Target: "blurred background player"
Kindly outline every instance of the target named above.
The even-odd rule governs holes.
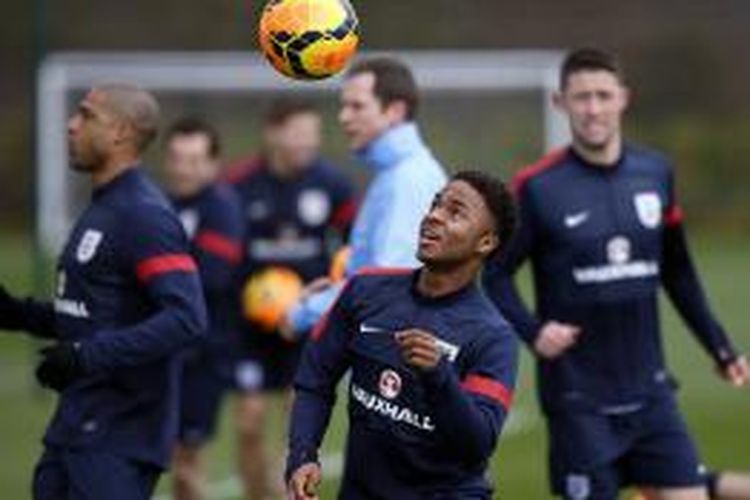
[[[288,466],[289,489],[294,499],[316,499],[321,476],[318,451],[335,402],[338,381],[350,369],[349,430],[340,499],[382,498],[404,500],[432,498],[490,499],[493,493],[484,473],[511,405],[517,362],[516,334],[481,291],[476,280],[483,263],[509,240],[514,228],[515,214],[512,199],[502,183],[485,173],[459,172],[436,197],[419,228],[418,258],[424,265],[420,268],[387,268],[363,270],[349,280],[327,317],[320,322],[308,343],[295,380],[295,397],[290,436]]]
[[[555,104],[568,115],[573,141],[571,146],[553,153],[517,175],[514,185],[520,208],[521,228],[505,260],[485,273],[488,293],[536,354],[541,403],[548,420],[551,482],[554,493],[572,499],[614,499],[624,485],[639,485],[649,499],[707,499],[704,475],[698,454],[676,406],[672,379],[665,366],[659,326],[657,294],[661,285],[725,379],[736,387],[746,383],[750,375],[745,358],[739,355],[713,315],[690,258],[670,163],[660,154],[623,141],[621,127],[629,96],[620,66],[611,55],[597,50],[586,49],[570,53],[563,63]],[[532,262],[537,305],[536,316],[523,305],[511,277],[528,257]]]
[[[234,285],[236,269],[242,258],[242,243],[244,224],[238,196],[230,187],[216,183],[220,165],[221,146],[217,131],[207,123],[197,118],[184,118],[172,123],[165,136],[164,176],[166,188],[191,243],[191,252],[198,265],[209,315],[208,342],[185,353],[183,379],[180,402],[179,440],[173,458],[174,497],[180,500],[203,499],[203,484],[205,480],[201,462],[201,451],[205,443],[214,435],[223,392],[231,380],[230,331],[238,326]]]
[[[0,286],[0,329],[23,329],[35,336],[56,341],[44,350],[36,374],[41,384],[60,393],[57,409],[44,438],[45,451],[34,472],[33,497],[38,500],[85,499],[149,500],[161,470],[167,466],[177,432],[176,421],[179,380],[179,351],[204,336],[206,324],[205,305],[197,270],[178,218],[162,193],[141,171],[141,155],[156,135],[160,111],[154,97],[132,85],[106,84],[90,89],[67,124],[72,168],[90,176],[94,189],[91,202],[76,223],[58,262],[55,298],[51,303],[14,299]]]
[[[237,405],[236,418],[239,434],[239,450],[240,470],[248,498],[266,498],[273,493],[282,494],[281,453],[283,446],[279,441],[268,447],[278,452],[277,456],[269,457],[264,440],[269,392],[281,393],[281,404],[286,405],[301,346],[282,339],[276,332],[285,303],[296,296],[302,284],[327,274],[330,262],[329,240],[332,232],[337,233],[339,240],[344,238],[356,210],[355,189],[339,168],[320,158],[321,122],[317,110],[307,101],[286,97],[272,102],[265,116],[263,130],[264,149],[259,156],[230,169],[227,177],[240,195],[245,221],[244,259],[242,266],[244,329],[242,336],[243,356],[236,369],[237,384],[242,393]],[[274,422],[280,440],[286,425],[283,420]],[[278,470],[268,465],[278,463]],[[288,407],[279,413],[286,416]],[[273,485],[269,482],[273,469]]]
[[[347,269],[349,275],[363,267],[395,266],[417,267],[416,256],[418,226],[434,195],[444,186],[446,179],[444,171],[423,141],[416,122],[419,104],[419,92],[411,70],[398,60],[387,58],[374,58],[358,62],[347,71],[342,88],[339,121],[349,140],[350,147],[360,161],[366,165],[374,174],[354,224],[350,238],[351,253]],[[306,294],[290,311],[286,318],[285,333],[290,337],[300,336],[309,331],[330,306],[341,286],[332,286],[319,292]]]

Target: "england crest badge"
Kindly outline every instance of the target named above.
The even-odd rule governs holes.
[[[578,474],[570,474],[566,476],[566,488],[567,496],[575,500],[585,500],[589,498],[591,494],[591,482],[589,476]]]
[[[658,227],[662,219],[662,202],[657,192],[644,192],[642,193],[637,193],[634,197],[634,203],[637,215],[639,220],[644,227],[650,228],[654,228]]]
[[[103,233],[97,230],[87,229],[79,242],[76,252],[76,258],[78,262],[83,264],[89,262],[94,257],[99,246],[103,238]]]
[[[315,226],[322,224],[329,216],[331,208],[329,198],[323,191],[316,189],[310,189],[302,193],[298,200],[298,212],[301,219],[308,225]]]

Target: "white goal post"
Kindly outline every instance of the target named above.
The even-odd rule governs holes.
[[[92,53],[53,53],[45,58],[38,72],[37,91],[37,141],[36,230],[41,249],[49,255],[58,252],[73,219],[72,189],[67,166],[66,122],[70,112],[70,93],[84,91],[95,83],[105,81],[130,81],[157,92],[248,93],[262,91],[291,90],[303,92],[334,92],[339,86],[338,78],[315,82],[295,82],[277,75],[259,54],[251,52],[186,52]],[[519,50],[470,50],[426,51],[391,51],[387,53],[405,61],[413,70],[421,90],[426,93],[437,91],[541,91],[543,102],[541,107],[544,143],[546,150],[568,141],[567,125],[561,116],[552,108],[550,96],[557,86],[558,70],[564,53],[557,51]]]

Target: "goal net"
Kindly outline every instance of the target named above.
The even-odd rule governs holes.
[[[36,230],[42,250],[50,257],[58,252],[75,218],[90,197],[86,180],[69,172],[67,159],[66,122],[76,103],[93,84],[105,81],[127,81],[136,83],[155,92],[162,106],[165,124],[182,115],[199,115],[213,123],[221,132],[227,161],[245,156],[257,150],[260,140],[260,118],[268,99],[281,93],[305,93],[319,105],[324,117],[324,154],[363,183],[367,174],[352,159],[336,120],[340,77],[318,82],[295,82],[277,75],[257,52],[144,53],[101,53],[55,53],[46,58],[40,68],[38,80]],[[422,93],[419,121],[424,135],[436,155],[449,170],[464,168],[491,169],[507,177],[519,166],[534,159],[545,151],[568,140],[566,124],[551,106],[550,96],[556,87],[562,52],[518,50],[514,51],[391,51],[387,53],[405,61],[413,69]],[[161,154],[158,146],[152,148],[146,159],[149,165],[158,166]]]

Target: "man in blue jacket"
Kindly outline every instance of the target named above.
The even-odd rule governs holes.
[[[570,54],[563,63],[556,103],[568,115],[573,138],[572,145],[548,155],[537,164],[521,171],[513,181],[520,212],[520,229],[503,261],[489,268],[485,276],[488,293],[536,355],[539,391],[542,407],[548,419],[552,490],[567,499],[615,499],[620,489],[628,485],[640,486],[650,499],[706,499],[704,474],[697,452],[675,403],[672,379],[665,365],[659,328],[658,293],[661,285],[726,380],[737,386],[745,384],[750,374],[745,358],[739,355],[712,313],[689,254],[670,163],[662,154],[622,141],[621,120],[629,100],[621,68],[611,55],[587,48]],[[531,259],[537,306],[535,315],[524,306],[511,279],[526,259]]]
[[[351,255],[347,270],[349,276],[362,267],[417,267],[416,255],[418,227],[422,216],[427,210],[434,195],[444,186],[446,179],[444,171],[423,141],[416,123],[419,104],[418,88],[409,68],[399,61],[388,58],[375,58],[362,61],[352,67],[346,76],[341,94],[340,122],[358,159],[371,169],[374,175],[355,220],[350,239]],[[331,305],[341,286],[332,286],[317,293],[309,294],[289,312],[287,333],[292,337],[309,331]]]
[[[42,385],[59,392],[59,402],[44,439],[45,451],[35,470],[33,495],[36,500],[84,499],[149,500],[161,470],[167,466],[176,435],[179,364],[175,353],[203,337],[206,326],[206,312],[201,286],[183,229],[168,200],[139,168],[142,153],[156,134],[159,112],[153,96],[126,83],[96,86],[87,94],[68,123],[69,144],[73,168],[90,176],[94,189],[91,201],[73,228],[58,262],[56,292],[52,303],[15,299],[0,286],[0,328],[25,330],[35,336],[55,341],[45,349],[35,375]]]
[[[512,200],[500,181],[479,172],[461,172],[436,196],[419,229],[418,259],[425,265],[417,269],[371,268],[359,271],[345,286],[327,317],[317,327],[307,345],[295,381],[295,394],[287,467],[290,493],[297,499],[315,499],[321,472],[317,454],[335,401],[336,385],[347,370],[352,371],[349,386],[349,427],[343,479],[339,499],[382,498],[405,500],[450,498],[490,499],[492,490],[485,477],[486,466],[509,411],[516,374],[517,348],[515,333],[481,292],[475,280],[484,261],[508,241],[515,225]]]

